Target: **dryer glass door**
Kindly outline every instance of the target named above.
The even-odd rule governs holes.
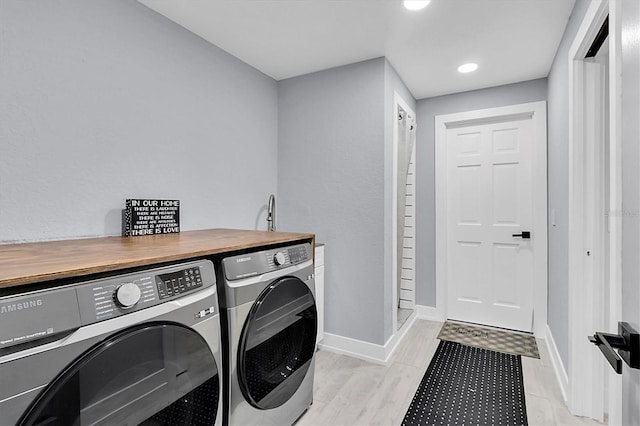
[[[244,326],[240,339],[238,353],[238,372],[241,389],[246,399],[255,407],[263,409],[275,408],[286,402],[297,390],[309,369],[315,349],[317,315],[314,297],[307,285],[296,277],[284,277],[274,282],[261,293],[252,307]]]
[[[96,345],[75,361],[49,384],[28,409],[19,424],[30,425],[83,425],[104,424],[125,425],[133,424],[166,425],[189,424],[214,424],[218,408],[220,382],[215,359],[205,340],[194,330],[175,324],[161,323],[137,326],[124,330]]]

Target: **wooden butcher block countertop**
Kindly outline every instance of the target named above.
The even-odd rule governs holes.
[[[108,237],[29,243],[0,245],[0,289],[22,285],[41,283],[47,281],[106,272],[129,268],[183,260],[223,253],[300,241],[314,242],[314,234],[309,234],[221,229],[211,230],[189,231],[173,234],[131,237]]]

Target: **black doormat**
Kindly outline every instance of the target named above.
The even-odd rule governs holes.
[[[404,418],[402,425],[527,425],[527,419],[522,371],[521,356],[508,354],[447,341],[441,341]]]

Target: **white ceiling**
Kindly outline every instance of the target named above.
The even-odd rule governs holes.
[[[413,12],[404,9],[401,0],[138,0],[144,4],[277,80],[382,56],[387,57],[417,100],[430,97],[546,77],[549,70],[575,0],[434,0],[424,10]],[[475,73],[460,75],[455,69],[464,62],[477,62],[480,67]]]

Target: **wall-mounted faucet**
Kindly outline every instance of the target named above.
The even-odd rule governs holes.
[[[268,226],[268,231],[275,231],[276,229],[275,221],[276,217],[276,204],[275,197],[272,193],[269,197],[268,204],[267,220]]]

